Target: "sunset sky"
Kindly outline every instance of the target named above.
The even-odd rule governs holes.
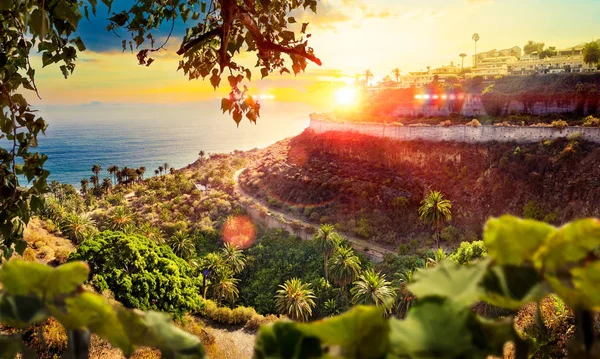
[[[296,77],[273,75],[264,80],[254,80],[250,86],[255,93],[273,94],[276,101],[297,102],[326,106],[332,97],[333,89],[353,80],[356,74],[370,68],[377,79],[389,74],[393,68],[400,68],[404,72],[421,70],[429,66],[436,67],[451,62],[460,63],[459,52],[468,53],[465,65],[469,65],[474,46],[471,36],[476,31],[481,38],[477,45],[478,51],[524,45],[529,40],[543,41],[548,46],[565,47],[600,38],[600,0],[425,0],[419,1],[391,0],[320,0],[317,13],[292,14],[303,22],[310,22],[309,30],[313,35],[309,42],[323,62],[323,66],[309,65],[306,72]],[[136,57],[128,51],[122,54],[120,39],[106,31],[106,7],[99,5],[98,16],[90,22],[84,19],[80,23],[80,33],[89,50],[80,54],[74,75],[65,81],[56,65],[38,70],[37,80],[43,100],[33,101],[45,105],[80,104],[94,102],[123,103],[166,103],[210,100],[221,96],[226,87],[215,93],[208,82],[188,81],[181,72],[176,72],[178,57],[174,51],[180,44],[177,36],[171,41],[169,51],[164,51],[149,68],[137,65]],[[186,27],[180,23],[176,30],[180,35]],[[115,0],[116,8],[127,0]]]

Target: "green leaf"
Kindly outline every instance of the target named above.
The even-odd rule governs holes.
[[[556,231],[556,228],[548,224],[533,220],[525,220],[509,215],[505,215],[498,218],[493,218],[488,220],[484,228],[484,242],[488,251],[488,255],[499,264],[504,265],[519,265],[528,260],[532,260],[535,253],[544,243],[549,236]]]
[[[48,22],[45,18],[45,14],[39,9],[35,9],[31,14],[29,18],[29,27],[31,34],[38,35],[41,39],[45,38],[48,31]]]
[[[35,294],[42,295],[48,279],[52,272],[52,268],[41,263],[29,262],[19,259],[13,259],[3,264],[0,273],[0,281],[3,285],[4,289],[8,294],[15,295],[24,295]]]
[[[483,293],[481,286],[482,281],[485,275],[489,260],[482,260],[471,266],[462,266],[453,261],[443,261],[437,265],[435,267],[415,272],[414,277],[414,282],[407,287],[410,291],[419,298],[424,298],[430,296],[436,296],[446,298],[461,305],[470,306],[480,299]]]
[[[522,306],[528,303],[539,301],[548,294],[541,277],[537,271],[531,267],[503,266],[493,265],[484,278],[483,285],[485,292],[484,298],[485,302],[498,307],[517,310]]]
[[[65,308],[49,306],[52,315],[68,330],[73,329],[84,328],[88,329],[108,341],[115,347],[119,348],[123,351],[125,355],[132,353],[134,349],[117,315],[115,307],[108,302],[105,298],[97,294],[88,292],[84,292],[74,297],[67,298],[65,301]]]
[[[245,69],[245,73],[246,77],[248,80],[249,81],[251,81],[252,73],[250,69]]]
[[[382,358],[387,351],[389,346],[389,326],[387,321],[383,315],[383,311],[380,307],[357,306],[342,315],[332,318],[308,324],[298,324],[298,328],[307,336],[313,336],[319,338],[324,344],[340,346],[344,353],[345,357],[352,358]]]
[[[426,300],[419,302],[413,306],[404,320],[390,319],[390,340],[391,350],[396,356],[416,359],[421,358],[449,358],[472,357],[466,354],[472,350],[473,335],[468,328],[468,320],[472,313],[470,308],[459,308],[447,301]]]
[[[85,51],[86,49],[86,48],[81,38],[79,37],[77,37],[73,40],[72,40],[75,44],[78,50],[81,51]]]
[[[205,353],[200,340],[196,336],[186,332],[175,325],[168,314],[152,311],[144,313],[137,311],[128,310],[121,308],[117,313],[131,343],[137,346],[150,346],[160,350],[163,358],[205,358]]]
[[[591,218],[589,219],[583,219],[571,222],[553,232],[551,236],[547,239],[546,244],[536,255],[536,265],[550,271],[558,269],[568,263],[570,264],[579,262],[587,258],[590,253],[595,249],[600,246],[600,220]]]
[[[48,314],[41,299],[34,296],[15,296],[4,293],[0,293],[0,322],[12,326],[20,328],[27,328],[32,324],[41,322],[48,318]]]
[[[282,321],[269,325],[265,325],[261,327],[258,333],[254,349],[254,358],[288,358],[293,359],[316,358],[323,357],[322,345],[318,337],[308,335],[301,331],[298,323],[286,321]]]
[[[62,265],[54,269],[48,278],[46,295],[49,299],[60,295],[72,293],[84,283],[88,279],[89,273],[89,268],[86,263],[78,261],[74,261]]]
[[[202,13],[206,13],[207,4],[206,2],[202,2],[200,6],[200,10]]]
[[[476,336],[475,340],[479,339],[477,344],[482,348],[486,355],[492,355],[503,358],[504,344],[515,339],[515,332],[513,326],[513,318],[509,318],[489,319],[478,316],[475,317],[482,334],[478,339]]]

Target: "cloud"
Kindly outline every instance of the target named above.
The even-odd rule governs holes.
[[[384,11],[376,12],[370,12],[366,14],[365,14],[364,18],[367,19],[378,19],[397,18],[398,14],[390,12],[391,11],[385,10]]]

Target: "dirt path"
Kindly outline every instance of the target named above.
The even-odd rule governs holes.
[[[311,227],[315,230],[317,230],[318,226],[304,221],[302,218],[295,216],[269,208],[267,203],[253,196],[243,189],[239,182],[239,175],[247,168],[242,168],[234,173],[233,177],[235,185],[235,191],[241,199],[249,200],[268,208],[271,213],[276,216],[282,216],[285,220],[290,221],[296,220],[301,222],[303,225]],[[393,251],[350,235],[344,234],[344,236],[356,251],[365,252],[365,248],[367,248],[371,256],[375,261],[382,260],[384,255],[387,253],[395,254],[395,251]]]

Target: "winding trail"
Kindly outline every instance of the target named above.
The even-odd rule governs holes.
[[[253,196],[243,189],[239,182],[239,175],[248,168],[243,168],[235,171],[233,178],[235,185],[234,190],[240,199],[245,199],[261,205],[269,209],[269,212],[273,215],[278,217],[281,216],[287,221],[298,221],[306,227],[311,227],[314,231],[318,230],[319,226],[305,221],[300,217],[296,216],[269,208],[268,204],[264,201]],[[370,243],[364,240],[344,233],[344,237],[352,246],[356,250],[364,253],[374,261],[379,262],[383,260],[383,256],[388,253],[395,254],[395,252],[375,244]],[[270,228],[281,228],[281,225],[271,225]],[[260,221],[259,217],[252,219]]]

